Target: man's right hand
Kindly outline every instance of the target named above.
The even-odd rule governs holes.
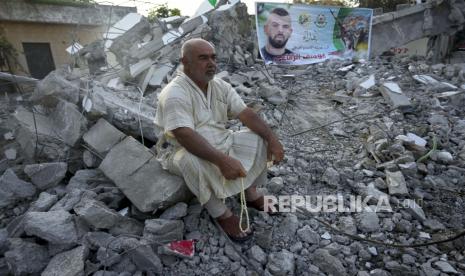
[[[227,155],[224,155],[224,156],[217,165],[219,168],[222,174],[226,179],[231,180],[246,176],[246,171],[242,165],[238,160],[231,157]]]

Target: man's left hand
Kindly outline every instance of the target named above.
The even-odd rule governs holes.
[[[283,160],[284,156],[284,150],[282,145],[278,139],[278,138],[274,136],[270,140],[269,138],[267,149],[267,157],[268,161],[273,161],[274,164],[277,164]]]

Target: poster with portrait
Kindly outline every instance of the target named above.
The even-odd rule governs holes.
[[[318,63],[330,59],[368,59],[370,51],[371,30],[373,10],[364,8],[352,8],[329,6],[312,6],[299,4],[277,3],[256,2],[256,20],[257,32],[260,54],[267,64],[287,64],[294,65]]]

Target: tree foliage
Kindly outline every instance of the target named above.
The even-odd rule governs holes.
[[[166,3],[164,4],[153,8],[149,11],[148,15],[148,19],[151,23],[152,22],[156,19],[154,18],[164,18],[174,16],[180,16],[181,14],[180,10],[176,8],[169,8],[167,4]]]

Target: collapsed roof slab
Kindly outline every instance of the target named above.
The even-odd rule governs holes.
[[[371,54],[377,56],[390,49],[424,37],[434,36],[445,33],[451,33],[462,29],[464,24],[464,9],[463,4],[452,3],[456,1],[443,1],[435,0],[428,3],[418,4],[410,8],[401,10],[396,12],[386,13],[373,18],[371,49]]]

